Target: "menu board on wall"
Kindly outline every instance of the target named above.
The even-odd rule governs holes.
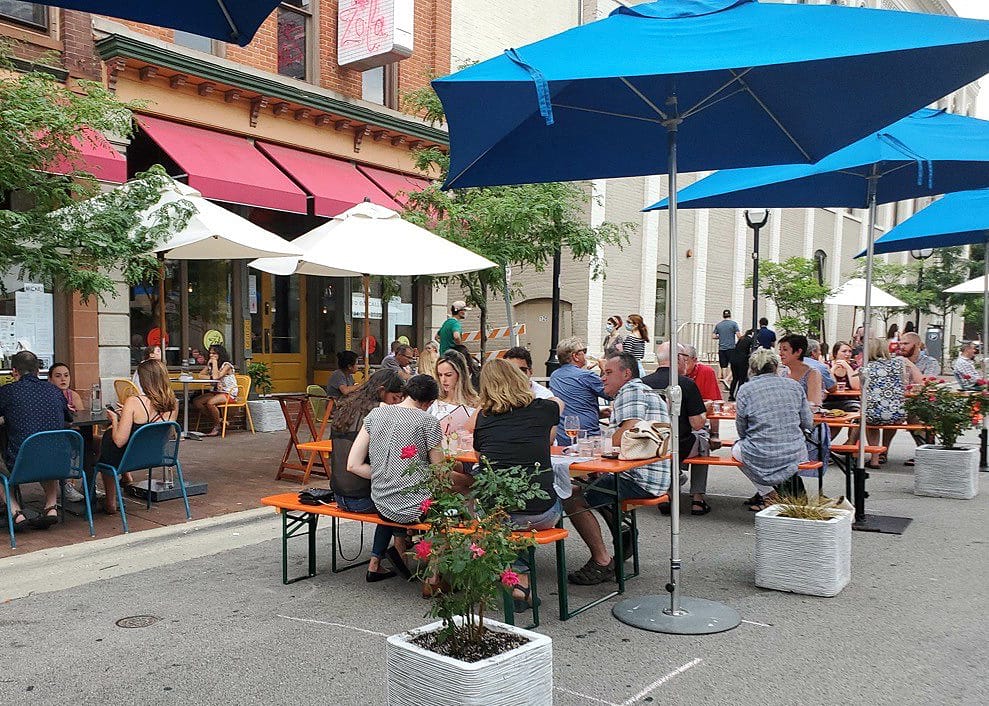
[[[50,362],[54,354],[53,316],[53,296],[45,292],[42,284],[25,283],[22,291],[15,292],[15,309],[16,313],[15,334],[16,342],[35,353],[41,360]]]
[[[4,353],[10,355],[16,352],[17,348],[16,316],[0,316],[0,349]]]

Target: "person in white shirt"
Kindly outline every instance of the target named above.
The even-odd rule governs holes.
[[[504,356],[504,359],[519,368],[529,378],[530,390],[536,399],[553,399],[559,401],[562,407],[563,402],[557,399],[549,389],[531,379],[533,374],[533,365],[530,352],[527,348],[520,346],[516,346],[507,350]]]

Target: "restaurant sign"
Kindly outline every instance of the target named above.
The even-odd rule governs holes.
[[[338,11],[337,55],[339,65],[352,70],[363,71],[392,63],[411,56],[413,51],[414,9],[414,0],[339,0]]]

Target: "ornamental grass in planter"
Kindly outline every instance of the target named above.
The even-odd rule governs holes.
[[[441,577],[440,586],[432,599],[429,615],[439,620],[423,627],[389,637],[387,664],[388,703],[394,706],[418,704],[441,706],[460,704],[510,705],[521,704],[553,704],[552,647],[550,638],[493,620],[487,616],[501,604],[503,592],[519,584],[519,576],[510,564],[534,542],[529,537],[513,536],[509,513],[523,508],[527,500],[546,496],[527,471],[519,467],[495,470],[483,458],[468,496],[454,492],[448,463],[430,466],[425,482],[430,495],[421,505],[425,521],[431,528],[412,549],[420,563],[420,578]],[[411,447],[402,450],[403,457],[412,458],[416,451]]]
[[[851,523],[853,511],[801,497],[782,497],[779,502],[756,514],[755,583],[759,587],[802,594],[829,597],[837,595],[849,583],[851,574]]]
[[[987,382],[981,379],[974,382],[972,390],[960,391],[936,378],[925,378],[922,383],[909,388],[905,406],[908,415],[933,429],[936,437],[941,443],[919,445],[916,452],[914,490],[916,495],[969,499],[978,494],[978,448],[958,445],[957,440],[965,430],[978,426],[982,420],[983,407],[989,398]]]

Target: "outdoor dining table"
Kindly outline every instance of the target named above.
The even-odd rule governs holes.
[[[201,440],[202,434],[198,432],[189,430],[189,388],[194,385],[198,387],[213,387],[219,382],[211,379],[203,379],[191,377],[187,378],[180,377],[176,378],[171,378],[169,382],[181,384],[183,388],[183,430],[181,436],[184,439],[190,439]]]
[[[624,550],[621,539],[622,509],[622,499],[620,491],[620,484],[616,484],[616,491],[598,488],[600,492],[613,496],[611,530],[614,543],[614,554],[616,570],[617,589],[582,606],[573,610],[568,609],[566,597],[561,597],[562,610],[570,617],[581,613],[625,592]],[[569,473],[572,478],[581,478],[598,474],[617,474],[664,460],[659,457],[631,460],[625,460],[594,457],[574,457],[574,461],[569,464]],[[479,455],[474,451],[460,451],[452,458],[463,463],[479,463]],[[565,456],[563,447],[553,446],[550,451],[554,457]]]
[[[286,479],[306,483],[312,472],[330,478],[330,466],[328,458],[329,448],[320,448],[309,450],[302,448],[302,444],[312,442],[303,442],[298,435],[304,422],[314,442],[320,442],[320,432],[327,426],[327,419],[332,407],[328,404],[318,427],[313,416],[308,393],[277,393],[270,396],[279,402],[290,436],[276,475],[276,480]],[[294,415],[289,407],[291,403],[297,403],[297,410]],[[299,462],[290,459],[294,451]],[[320,470],[312,468],[318,463]],[[308,458],[303,456],[303,452],[308,453]]]

